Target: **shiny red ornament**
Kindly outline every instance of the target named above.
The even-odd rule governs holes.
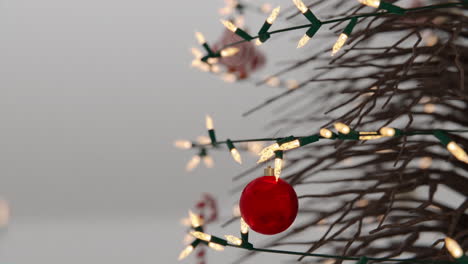
[[[294,221],[297,215],[298,209],[298,199],[296,193],[290,184],[281,179],[276,180],[275,176],[264,176],[254,180],[247,185],[243,191],[240,200],[240,206],[241,216],[251,229],[259,233],[267,235],[277,234],[286,230]]]

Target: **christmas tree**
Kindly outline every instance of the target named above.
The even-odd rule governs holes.
[[[332,260],[337,263],[345,261],[399,263],[468,263],[464,251],[468,246],[468,157],[463,147],[468,147],[468,139],[462,136],[468,131],[468,94],[467,90],[468,42],[468,1],[389,1],[371,0],[349,1],[315,1],[308,3],[294,0],[289,7],[266,8],[231,0],[223,11],[231,16],[221,22],[228,31],[218,44],[211,46],[201,33],[195,34],[204,51],[194,50],[195,59],[192,65],[204,71],[220,74],[224,71],[224,80],[250,81],[252,73],[266,62],[264,56],[255,46],[269,45],[271,40],[280,35],[295,35],[300,39],[296,47],[304,49],[304,58],[298,61],[283,63],[284,68],[258,83],[284,87],[283,91],[244,114],[249,115],[262,108],[286,98],[293,98],[294,103],[282,106],[283,116],[280,123],[282,134],[292,125],[311,128],[308,135],[292,135],[247,139],[218,139],[212,118],[205,117],[209,138],[203,142],[176,141],[178,147],[198,151],[186,167],[193,170],[202,160],[210,168],[212,161],[208,151],[229,151],[236,162],[242,163],[241,152],[255,147],[252,142],[268,142],[259,152],[258,166],[235,178],[245,178],[273,162],[275,168],[266,168],[264,176],[250,182],[240,195],[241,231],[239,236],[204,233],[202,216],[190,212],[193,242],[181,252],[180,260],[186,257],[202,244],[221,251],[225,246],[246,249],[246,257],[263,252],[296,255],[301,259],[313,257]],[[267,9],[270,14],[255,35],[240,26],[238,15],[248,11]],[[282,233],[261,249],[248,238],[249,229],[265,235]],[[307,68],[312,62],[316,65],[310,69],[302,82],[285,81],[282,77]],[[309,185],[323,185],[323,193],[306,192]],[[323,49],[316,43],[329,43],[326,33],[334,35],[334,44]],[[279,16],[288,27],[271,30]],[[293,244],[298,250],[289,252],[278,247]],[[302,240],[319,230],[318,239]],[[304,217],[292,226],[297,214]],[[321,254],[324,249],[333,254]],[[445,199],[450,195],[458,199]],[[284,166],[288,173],[282,173]]]

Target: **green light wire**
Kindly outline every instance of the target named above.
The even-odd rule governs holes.
[[[241,246],[230,244],[229,243],[225,246],[243,249],[252,251],[261,252],[280,254],[290,255],[305,256],[334,259],[345,260],[353,260],[358,261],[364,258],[370,261],[383,261],[403,263],[405,262],[420,263],[429,263],[446,264],[450,264],[455,263],[450,261],[432,260],[423,260],[412,258],[378,258],[368,257],[362,256],[364,257],[345,256],[324,254],[309,253],[283,250],[279,250],[262,248],[258,248],[252,247],[253,248],[248,248]]]
[[[422,7],[410,8],[401,8],[405,10],[405,14],[408,13],[428,10],[432,10],[446,8],[468,5],[468,1],[464,0],[462,2],[454,3],[449,3],[433,5],[426,6]],[[394,14],[388,11],[384,11],[380,12],[368,13],[339,18],[322,21],[321,20],[321,24],[328,24],[341,22],[346,21],[353,19],[382,16],[389,14]],[[297,26],[280,29],[269,32],[267,32],[271,35],[284,32],[307,28],[315,26],[311,23],[303,25]],[[228,47],[237,45],[249,41],[245,40],[241,40],[239,41],[224,45],[224,46],[218,49],[221,50]],[[252,36],[252,40],[261,37],[258,35],[256,36]],[[405,16],[404,14],[399,16]]]
[[[425,130],[405,131],[401,131],[401,134],[390,137],[398,137],[420,135],[433,135],[437,132],[454,133],[468,133],[468,130],[452,130],[435,129],[431,130]],[[294,140],[306,138],[317,134],[313,134],[309,136],[298,136],[280,137],[264,138],[242,139],[234,140],[230,140],[230,142],[235,143],[261,142],[280,141],[286,139]],[[357,139],[351,136],[350,134],[339,134],[335,137],[327,138],[320,136],[320,139],[325,139],[334,140],[338,139],[345,140],[359,140],[364,141],[366,140]],[[213,147],[212,143],[200,144],[192,143],[192,147],[204,148],[209,147]],[[216,146],[223,145],[227,145],[228,140],[223,141],[216,141]],[[378,134],[372,134],[377,136],[382,135],[378,132],[374,132]],[[355,132],[359,134],[359,131],[352,130],[352,132]],[[364,133],[360,136],[366,136]]]

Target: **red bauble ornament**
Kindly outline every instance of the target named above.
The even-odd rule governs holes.
[[[266,176],[258,178],[249,183],[243,190],[240,200],[240,209],[242,217],[252,230],[265,235],[273,235],[285,231],[294,221],[297,215],[298,209],[298,199],[296,193],[290,184],[281,179],[276,180],[275,176],[268,176],[273,174],[273,169],[269,167],[265,171]]]
[[[263,67],[265,63],[265,57],[255,46],[253,42],[244,42],[240,44],[235,45],[236,48],[239,48],[239,52],[232,56],[220,59],[219,63],[226,66],[228,72],[232,73],[236,75],[238,79],[244,79],[248,78],[250,74],[259,69]],[[223,34],[220,40],[213,47],[214,51],[218,51],[219,48],[226,45],[244,40],[236,34],[226,29]]]

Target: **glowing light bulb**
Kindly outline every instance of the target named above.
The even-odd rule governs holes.
[[[225,235],[225,237],[230,243],[238,246],[242,245],[242,240],[240,238],[230,235]]]
[[[294,149],[300,147],[300,141],[297,139],[292,141],[284,143],[280,146],[280,149],[285,151],[288,150]]]
[[[196,59],[192,61],[191,66],[205,72],[209,71],[209,65],[205,63],[198,59]]]
[[[219,73],[221,70],[221,68],[217,65],[212,65],[211,68],[211,72],[215,73]]]
[[[464,254],[463,250],[462,249],[458,243],[453,239],[449,237],[446,237],[445,240],[445,246],[449,252],[453,257],[457,259],[461,258]]]
[[[258,46],[262,45],[264,43],[260,41],[261,40],[257,38],[255,42],[255,45]]]
[[[192,148],[192,143],[190,141],[186,140],[177,140],[174,142],[174,146],[181,149],[188,149]]]
[[[432,158],[430,157],[424,157],[419,160],[419,168],[424,169],[425,169],[429,168],[432,164]]]
[[[191,224],[192,227],[195,228],[200,227],[202,224],[202,220],[199,215],[195,214],[191,211],[189,209],[189,216]]]
[[[262,3],[261,10],[263,13],[268,13],[270,12],[272,8],[271,4],[267,3],[264,3],[263,5]]]
[[[218,63],[219,59],[217,58],[208,58],[207,62],[210,64],[214,64]]]
[[[195,156],[193,156],[191,160],[187,163],[186,167],[186,171],[193,171],[199,164],[201,160],[199,156],[197,155]]]
[[[236,148],[234,148],[230,150],[231,154],[233,158],[237,163],[242,164],[242,161],[241,156],[239,152]]]
[[[231,73],[226,73],[222,75],[222,80],[228,83],[232,83],[236,82],[237,78],[237,76],[235,74]]]
[[[274,174],[277,182],[281,174],[282,170],[283,163],[283,159],[281,158],[275,158],[275,161]]]
[[[267,80],[266,84],[272,87],[277,87],[279,86],[281,82],[279,78],[275,76],[271,77],[270,76]]]
[[[380,4],[380,0],[358,0],[361,4],[376,8],[379,8]]]
[[[195,36],[199,44],[202,45],[206,43],[206,41],[202,33],[198,32],[195,32]]]
[[[320,128],[320,135],[325,138],[331,138],[333,135],[332,131],[330,131],[330,130],[326,128],[322,128],[321,130]]]
[[[237,25],[238,29],[240,27],[243,27],[245,24],[245,17],[242,15],[235,17],[234,24]]]
[[[248,225],[241,216],[240,221],[240,230],[242,234],[248,234],[249,230],[249,226]]]
[[[221,23],[229,30],[233,32],[234,32],[238,29],[237,28],[232,22],[225,20],[221,20]]]
[[[290,90],[291,90],[295,89],[299,87],[299,85],[298,81],[294,80],[287,80],[286,83],[287,88]]]
[[[206,129],[209,130],[213,130],[214,128],[214,123],[212,117],[210,115],[206,115],[205,119]]]
[[[223,251],[224,249],[224,247],[223,246],[216,243],[210,242],[209,241],[208,246],[211,248],[217,251]]]
[[[182,250],[178,258],[179,261],[185,259],[187,257],[193,252],[194,248],[192,245],[187,246],[184,250]]]
[[[211,239],[211,235],[198,231],[191,231],[190,234],[194,237],[198,239],[203,240],[209,242]]]
[[[434,113],[436,109],[436,106],[433,104],[427,103],[429,104],[425,104],[423,108],[425,113]]]
[[[274,156],[274,153],[275,151],[280,149],[280,147],[278,143],[275,143],[271,145],[264,148],[259,154],[260,158],[257,162],[257,163],[261,163],[266,161],[270,159],[270,158]]]
[[[395,136],[396,132],[397,131],[393,128],[389,127],[382,127],[379,131],[381,135],[387,137],[391,137]]]
[[[334,126],[337,131],[343,134],[348,134],[352,131],[351,130],[346,124],[339,122],[337,123],[335,123]]]
[[[202,58],[203,54],[200,50],[194,47],[192,47],[191,50],[192,55],[197,59],[198,59]]]
[[[210,138],[206,136],[198,136],[197,138],[197,142],[202,145],[210,144],[211,142]]]
[[[240,212],[240,208],[239,204],[235,204],[237,205],[233,206],[232,213],[234,217],[238,217],[242,214]]]
[[[274,9],[273,10],[270,15],[267,19],[266,21],[270,24],[270,25],[274,23],[274,22],[277,18],[280,12],[280,6],[279,6]]]
[[[239,51],[239,49],[234,47],[230,47],[223,49],[220,53],[222,57],[229,57],[234,55],[238,53]]]
[[[208,168],[213,168],[214,166],[214,161],[212,157],[210,156],[204,156],[203,159],[204,165]]]
[[[466,152],[457,144],[453,141],[452,141],[448,143],[447,148],[449,152],[459,160],[463,162],[468,163],[468,156]]]
[[[348,37],[346,34],[342,33],[339,37],[335,44],[334,45],[332,49],[332,51],[331,56],[337,55],[335,54],[338,53],[344,45]]]
[[[305,46],[311,38],[306,34],[300,39],[300,41],[298,43],[297,48],[301,48]]]
[[[300,11],[302,13],[306,13],[308,10],[307,6],[300,0],[293,0],[293,1],[296,6]]]

